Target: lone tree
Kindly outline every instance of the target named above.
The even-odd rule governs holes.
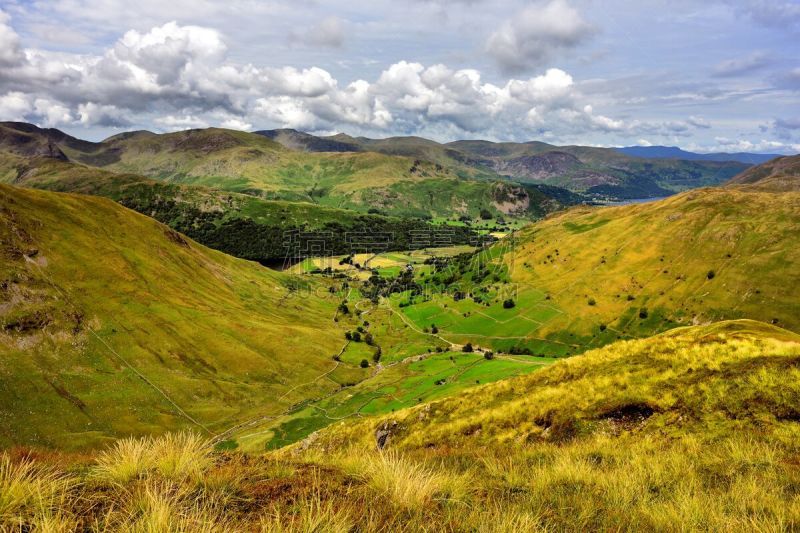
[[[486,351],[484,354],[484,358],[487,360],[493,360],[495,356],[494,355],[493,351]]]
[[[513,299],[505,299],[503,303],[503,308],[508,309],[514,308],[515,307],[515,303]]]
[[[360,367],[363,368],[367,368],[369,367],[369,363],[367,359],[362,359],[360,363]]]
[[[374,344],[374,340],[373,335],[369,332],[367,332],[364,337],[364,342],[369,345],[373,345]]]
[[[439,330],[438,329],[435,324],[432,324],[430,330],[431,333],[433,334],[437,334]]]
[[[714,278],[716,274],[715,273],[713,270],[709,270],[707,274],[707,279],[711,280],[712,279]]]
[[[492,213],[485,208],[480,209],[480,215],[481,219],[485,220],[489,220],[493,218],[493,217]]]
[[[467,353],[471,353],[475,350],[474,349],[471,343],[467,343],[463,346],[462,350],[463,352]]]
[[[357,331],[352,333],[352,340],[355,342],[361,342],[361,334]]]

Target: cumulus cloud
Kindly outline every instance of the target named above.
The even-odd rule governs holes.
[[[741,57],[729,59],[718,63],[714,69],[713,74],[718,77],[733,77],[751,73],[768,65],[770,61],[768,56],[763,52],[754,52],[754,53]]]
[[[12,66],[21,63],[24,58],[20,45],[19,37],[10,24],[10,16],[0,9],[0,66]]]
[[[550,0],[546,2],[540,2],[528,7],[506,22],[488,38],[486,50],[505,72],[521,72],[541,65],[552,57],[556,51],[576,46],[583,41],[594,31],[592,26],[583,20],[579,12],[564,0]]]
[[[92,102],[86,102],[78,106],[77,113],[81,124],[85,126],[96,126],[118,128],[130,126],[132,123],[125,110],[120,109],[113,105],[99,104]]]
[[[28,96],[20,92],[9,92],[4,95],[0,95],[0,116],[3,120],[24,121],[28,115],[32,112],[33,108],[32,104]]]
[[[131,126],[136,115],[150,113],[159,115],[153,122],[163,130],[221,124],[244,130],[252,124],[280,126],[311,130],[331,130],[348,126],[363,130],[417,131],[432,126],[463,132],[477,132],[500,128],[567,130],[570,126],[614,130],[624,129],[621,122],[595,113],[590,106],[582,105],[572,77],[561,69],[550,69],[535,77],[509,80],[501,85],[486,82],[479,71],[472,69],[454,70],[442,64],[427,66],[414,62],[400,61],[384,69],[374,81],[358,80],[342,86],[328,71],[318,68],[264,68],[231,62],[226,58],[227,48],[220,34],[212,29],[178,25],[173,21],[146,32],[130,31],[100,56],[76,56],[26,51],[24,61],[7,71],[7,79],[0,81],[4,116],[38,118],[49,125],[74,121],[83,125],[116,128]],[[28,95],[40,97],[35,103]]]
[[[789,144],[777,141],[763,139],[755,142],[743,139],[732,139],[724,137],[715,137],[716,145],[713,151],[732,152],[761,152],[766,153],[787,151],[800,152],[800,144]]]
[[[419,134],[442,137],[476,136],[522,140],[534,137],[556,142],[581,138],[591,132],[623,138],[685,137],[697,130],[711,127],[704,118],[692,116],[684,120],[634,120],[612,116],[583,92],[570,73],[554,67],[530,76],[515,76],[500,82],[486,80],[478,69],[454,69],[442,64],[425,65],[414,61],[396,61],[368,80],[341,82],[324,68],[262,67],[230,60],[223,36],[213,29],[168,23],[146,31],[127,31],[117,42],[96,55],[65,54],[18,47],[13,58],[15,63],[0,70],[0,119],[26,120],[53,127],[72,125],[105,129],[137,127],[153,128],[163,131],[218,126],[244,130],[271,127],[288,127],[310,131],[347,131],[360,134]],[[572,13],[566,3],[557,1],[538,7],[544,10]],[[7,41],[20,43],[15,33]]]

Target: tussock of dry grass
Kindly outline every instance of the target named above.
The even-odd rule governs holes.
[[[155,471],[165,478],[176,479],[186,478],[200,479],[202,473],[210,464],[209,452],[211,447],[208,442],[195,434],[184,432],[164,435],[158,438],[147,438],[141,439],[131,438],[120,440],[111,448],[101,453],[93,470],[95,476],[106,481],[124,483],[144,477],[151,471]]]
[[[42,530],[59,531],[70,525],[69,519],[62,515],[63,508],[75,485],[75,479],[68,475],[57,472],[45,466],[26,460],[14,464],[6,454],[1,454],[0,459],[0,531],[5,527],[21,527],[27,524],[34,524]]]

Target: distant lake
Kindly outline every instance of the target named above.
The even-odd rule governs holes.
[[[648,203],[658,201],[668,197],[666,195],[661,197],[642,198],[634,199],[628,199],[616,201],[612,201],[602,202],[601,205],[608,206],[616,206]]]

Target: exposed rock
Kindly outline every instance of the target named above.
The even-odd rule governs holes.
[[[398,425],[397,421],[387,421],[382,424],[376,431],[375,435],[376,439],[376,445],[378,449],[384,449],[388,443],[391,436],[396,432]]]
[[[165,228],[165,234],[169,240],[181,246],[188,247],[188,243],[182,235],[176,231],[169,228]]]
[[[580,167],[581,161],[576,157],[568,153],[557,151],[550,151],[535,155],[529,155],[511,159],[495,161],[494,168],[498,173],[535,181],[545,180],[550,178],[562,176]]]

